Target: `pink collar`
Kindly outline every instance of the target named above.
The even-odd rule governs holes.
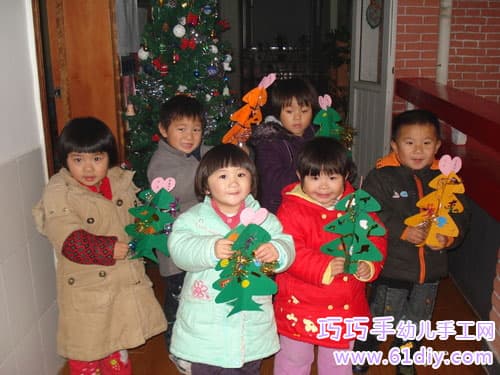
[[[237,213],[233,216],[228,216],[223,213],[219,208],[216,202],[212,199],[211,198],[211,203],[212,207],[219,217],[232,229],[234,229],[240,222],[240,215],[241,213],[245,207],[245,202],[241,203]]]

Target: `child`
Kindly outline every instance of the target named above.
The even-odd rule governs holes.
[[[259,175],[259,185],[258,194],[261,205],[275,214],[281,202],[281,189],[291,183],[297,181],[296,170],[296,156],[303,143],[314,136],[314,130],[312,124],[313,113],[317,105],[317,94],[314,88],[307,82],[298,78],[293,78],[276,82],[270,89],[270,102],[267,110],[271,116],[266,117],[264,124],[253,127],[249,145],[254,147],[256,165]]]
[[[194,98],[183,95],[177,95],[172,98],[162,105],[160,109],[160,120],[158,128],[162,138],[148,165],[147,174],[150,183],[157,177],[173,177],[177,183],[171,193],[178,201],[180,211],[185,211],[198,202],[194,190],[194,176],[201,157],[210,148],[201,144],[203,131],[203,109],[201,104]],[[165,334],[167,348],[170,344],[173,324],[175,320],[180,293],[185,273],[174,265],[172,260],[162,253],[158,252],[160,274],[164,277],[165,285],[165,294],[164,309],[168,324]]]
[[[345,213],[335,209],[336,202],[355,191],[349,181],[355,179],[355,167],[343,145],[333,138],[319,137],[305,143],[298,155],[297,170],[300,182],[289,185],[283,189],[283,200],[278,212],[278,217],[282,222],[285,232],[292,235],[296,249],[296,260],[287,271],[277,275],[278,291],[275,300],[275,310],[281,349],[274,358],[274,375],[294,374],[301,375],[310,374],[310,369],[314,359],[314,346],[318,345],[318,374],[351,374],[351,366],[334,362],[333,351],[351,349],[355,341],[342,338],[347,326],[341,321],[333,325],[340,327],[341,337],[337,339],[332,338],[334,331],[327,328],[328,338],[317,338],[320,328],[319,319],[332,317],[344,319],[349,318],[369,317],[370,313],[365,294],[365,284],[375,279],[382,268],[381,262],[359,261],[356,274],[343,274],[345,257],[333,257],[320,251],[321,246],[337,238],[338,234],[325,231],[323,227]],[[375,237],[368,237],[384,256],[386,248],[386,237]],[[371,215],[377,220],[376,215]]]
[[[227,304],[217,304],[214,300],[219,292],[211,286],[220,276],[220,271],[216,271],[215,267],[220,259],[230,258],[233,253],[231,240],[224,238],[227,233],[238,225],[240,213],[246,206],[255,211],[261,207],[253,197],[256,189],[256,172],[254,164],[246,153],[238,147],[231,144],[224,144],[212,148],[202,159],[196,173],[195,188],[197,195],[203,201],[182,214],[175,220],[168,244],[172,258],[178,267],[187,271],[181,296],[179,309],[174,327],[171,347],[172,361],[187,367],[191,365],[191,374],[258,374],[262,359],[275,353],[279,348],[271,296],[256,297],[263,311],[244,311],[227,316],[233,307]],[[294,246],[290,236],[283,234],[281,224],[272,213],[259,225],[271,235],[271,241],[261,245],[255,251],[255,257],[262,262],[279,261],[278,273],[285,270],[294,259]]]
[[[151,282],[145,273],[143,259],[128,259],[128,239],[123,227],[133,222],[133,218],[127,210],[137,204],[136,195],[137,188],[132,183],[133,173],[117,168],[117,150],[115,140],[109,128],[99,119],[89,118],[73,118],[64,128],[58,140],[58,155],[63,167],[48,182],[41,200],[32,210],[38,230],[50,240],[56,251],[59,318],[58,331],[58,354],[69,359],[70,374],[132,374],[131,366],[125,349],[140,346],[147,339],[166,330],[166,322],[160,306],[154,295]]]
[[[373,316],[394,316],[394,326],[400,319],[409,320],[418,325],[420,321],[431,320],[439,279],[447,276],[447,251],[442,251],[458,245],[461,241],[468,221],[467,214],[450,214],[460,230],[460,236],[455,239],[441,235],[436,238],[442,244],[437,249],[419,245],[425,240],[427,233],[423,228],[405,226],[404,220],[419,212],[416,202],[433,190],[428,185],[430,181],[440,174],[435,156],[441,144],[440,135],[440,122],[434,114],[425,110],[418,109],[404,112],[395,117],[393,123],[391,141],[392,153],[377,162],[377,167],[369,173],[362,187],[379,201],[382,207],[380,218],[388,229],[388,256],[380,277],[372,286],[370,297],[370,308]],[[378,342],[373,336],[369,336],[366,342],[356,341],[356,350],[377,350]],[[412,353],[417,349],[418,343],[396,340],[395,346],[405,345],[410,348]],[[398,372],[411,374],[414,370],[412,366],[399,366]],[[369,368],[365,366],[353,366],[354,372],[364,372]],[[459,199],[463,202],[462,194]]]

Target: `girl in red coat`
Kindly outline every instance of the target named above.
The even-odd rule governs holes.
[[[296,259],[290,268],[277,276],[278,290],[275,301],[275,312],[280,338],[281,350],[277,353],[274,363],[274,374],[310,374],[310,367],[314,360],[314,346],[318,345],[318,358],[317,362],[319,375],[334,374],[352,374],[351,364],[335,363],[333,352],[337,350],[352,350],[355,337],[350,336],[348,328],[357,327],[350,324],[346,326],[350,318],[361,318],[367,321],[370,313],[365,294],[365,284],[377,278],[382,266],[381,262],[359,261],[356,274],[344,274],[344,258],[330,256],[320,251],[320,247],[336,238],[338,234],[325,231],[323,227],[345,213],[335,209],[336,203],[345,196],[355,191],[349,181],[355,178],[355,167],[343,145],[332,138],[318,137],[306,143],[298,157],[297,172],[300,182],[289,185],[282,190],[283,200],[277,214],[283,225],[284,232],[292,235],[295,243],[296,251]],[[386,237],[368,237],[385,257],[386,249]],[[354,328],[355,333],[362,332],[358,329]],[[371,215],[379,222],[377,216]]]

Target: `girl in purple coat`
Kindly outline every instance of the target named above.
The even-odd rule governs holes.
[[[281,202],[281,191],[283,187],[298,180],[296,173],[296,157],[303,143],[314,137],[314,130],[312,124],[313,114],[317,106],[317,93],[311,84],[299,78],[294,78],[276,82],[270,89],[270,103],[265,109],[268,114],[263,123],[253,127],[249,144],[253,147],[255,154],[255,161],[259,177],[258,196],[262,206],[275,214]]]

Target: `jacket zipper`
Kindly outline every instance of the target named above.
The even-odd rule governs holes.
[[[423,284],[425,280],[426,272],[425,257],[425,253],[424,246],[420,246],[418,249],[419,253],[419,262],[420,266],[419,281],[420,284]],[[416,184],[418,195],[419,200],[423,198],[423,188],[421,180],[415,175],[413,175]],[[420,212],[424,211],[421,207]]]

